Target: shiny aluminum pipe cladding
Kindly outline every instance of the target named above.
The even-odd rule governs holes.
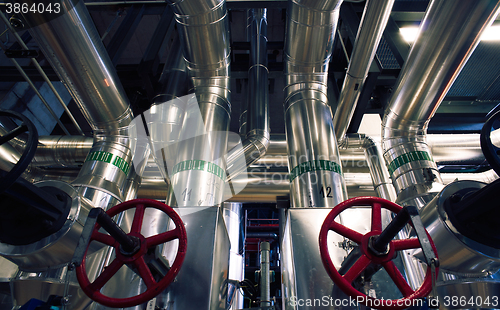
[[[30,32],[37,41],[47,59],[74,98],[77,104],[94,131],[98,135],[100,129],[107,129],[106,134],[118,135],[121,128],[126,127],[131,120],[132,115],[126,94],[113,67],[110,59],[83,1],[58,0],[64,13],[60,17],[52,19],[51,13],[35,14],[28,13],[23,15],[30,28]]]
[[[40,136],[37,150],[35,157],[31,165],[36,166],[76,167],[81,167],[92,146],[93,142],[92,138],[83,136]]]
[[[336,139],[333,128],[333,121],[327,98],[327,78],[328,64],[330,59],[334,35],[338,19],[341,1],[328,1],[324,2],[314,1],[289,1],[287,28],[287,36],[285,42],[286,68],[285,109],[285,119],[289,161],[292,207],[333,207],[344,200],[347,196]]]
[[[343,84],[334,118],[335,133],[340,144],[344,139],[346,134],[357,104],[358,99],[362,90],[372,62],[388,20],[395,0],[382,1],[372,0],[367,0],[354,45],[345,79]]]
[[[245,171],[249,166],[257,161],[266,154],[270,141],[269,97],[268,84],[267,51],[267,9],[252,9],[248,11],[247,34],[251,43],[249,76],[248,101],[248,109],[241,114],[240,119],[244,120],[241,128],[245,131],[240,131],[240,134],[245,136],[241,148],[234,148],[228,152],[227,168],[237,172],[230,175],[234,178],[240,171]],[[243,156],[244,161],[240,160]],[[236,163],[240,163],[239,167]]]
[[[172,185],[166,200],[169,205],[184,206],[209,206],[221,203],[223,198],[226,174],[226,165],[224,157],[226,152],[231,108],[230,103],[229,76],[230,54],[228,17],[225,1],[198,1],[170,1],[173,8],[183,49],[184,59],[194,87],[195,95],[194,102],[188,103],[183,124],[179,134],[179,145],[177,145],[177,156],[170,176]]]
[[[384,114],[382,129],[384,154],[394,185],[398,193],[398,202],[415,204],[421,207],[443,188],[442,181],[426,141],[427,126],[448,90],[479,42],[480,35],[495,18],[500,5],[500,1],[483,0],[458,2],[451,0],[434,0],[430,4],[422,22],[419,35],[414,43],[396,84],[394,92]]]
[[[59,0],[60,6],[63,14],[57,18],[53,19],[50,13],[36,14],[23,14],[32,35],[37,41],[42,51],[75,100],[78,106],[94,131],[94,144],[84,163],[78,178],[74,181],[74,186],[80,186],[80,194],[98,207],[108,208],[110,202],[115,203],[114,199],[120,200],[122,195],[119,190],[122,186],[131,163],[131,152],[129,146],[128,127],[133,117],[126,94],[113,67],[110,59],[83,1]]]
[[[378,196],[379,197],[395,202],[397,197],[394,187],[391,181],[390,176],[384,161],[380,141],[377,141],[371,137],[361,134],[349,134],[345,136],[343,147],[350,149],[363,149],[365,154],[367,165],[369,169],[372,182],[375,190]]]
[[[25,271],[41,271],[64,266],[71,261],[77,244],[76,240],[80,237],[84,224],[80,217],[86,217],[90,207],[81,200],[76,190],[70,185],[64,182],[52,180],[50,181],[44,181],[34,184],[39,187],[44,187],[48,186],[57,188],[65,192],[72,200],[70,209],[65,222],[61,229],[55,233],[40,240],[29,244],[21,245],[13,245],[5,243],[0,243],[0,255],[18,265],[19,269]],[[100,246],[91,248],[91,253],[99,249]]]
[[[431,154],[430,149],[424,140],[426,136],[421,136],[420,139],[409,140],[399,138],[400,144],[394,144],[394,139],[389,143],[393,143],[391,148],[385,151],[384,155],[392,181],[397,193],[398,199],[395,201],[400,204],[413,203],[417,203],[419,208],[424,206],[434,195],[442,190],[443,186],[443,181]],[[387,145],[388,139],[383,142]]]
[[[444,204],[449,197],[462,190],[478,190],[486,185],[483,183],[472,181],[457,181],[446,186],[443,191],[421,210],[422,221],[433,240],[438,250],[440,265],[441,270],[463,275],[482,277],[497,272],[500,268],[500,250],[477,242],[459,233],[450,220],[445,211]]]
[[[185,105],[181,97],[187,95],[190,88],[189,84],[190,82],[180,43],[179,37],[177,37],[167,58],[159,83],[162,87],[161,93],[153,98],[153,103],[149,110],[143,113],[144,120],[149,132],[149,137],[151,149],[155,161],[160,168],[160,172],[168,187],[170,187],[170,178],[167,172],[167,167],[173,165],[173,161],[175,157],[175,148],[167,146],[172,144],[179,139],[179,134],[185,113]]]

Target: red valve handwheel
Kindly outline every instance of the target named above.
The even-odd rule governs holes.
[[[387,254],[382,256],[377,256],[370,252],[368,248],[368,242],[371,236],[378,235],[382,232],[381,209],[384,208],[393,212],[397,213],[402,210],[401,206],[384,199],[376,197],[357,197],[345,201],[337,205],[327,216],[321,228],[319,238],[320,251],[323,264],[327,272],[333,281],[343,292],[352,297],[364,301],[366,305],[371,298],[370,306],[378,309],[403,309],[408,307],[412,300],[427,296],[431,291],[433,281],[431,267],[428,266],[424,281],[418,289],[414,291],[409,285],[392,260],[396,251],[420,248],[421,246],[418,238],[413,238],[401,240],[392,240],[389,244],[389,250]],[[366,295],[353,288],[352,283],[372,262],[383,266],[404,297],[400,299],[380,299],[374,302],[375,298]],[[362,255],[343,276],[339,274],[332,261],[328,250],[327,235],[330,230],[335,232],[355,242],[359,245]],[[372,213],[371,222],[371,231],[363,235],[333,220],[343,211],[354,206],[371,206]],[[426,233],[434,252],[437,257],[437,251],[432,240],[427,232]],[[372,305],[381,305],[376,307]]]
[[[82,262],[76,269],[77,278],[83,291],[93,300],[105,306],[118,308],[131,307],[141,304],[150,300],[167,288],[170,283],[174,280],[179,271],[185,256],[187,247],[187,237],[183,222],[174,210],[168,206],[155,200],[149,199],[135,199],[115,206],[106,212],[111,217],[116,215],[129,209],[135,208],[135,212],[129,235],[139,238],[141,242],[140,248],[137,253],[130,256],[126,256],[120,252],[120,244],[110,235],[99,232],[100,225],[98,224],[94,227],[89,244],[94,240],[115,248],[116,257],[109,265],[105,267],[100,275],[91,283],[88,278],[85,265],[85,257]],[[100,292],[101,289],[124,264],[133,266],[147,287],[146,291],[136,296],[125,298],[114,298],[106,296]],[[180,240],[179,241],[176,257],[167,274],[160,280],[156,282],[144,258],[149,249],[157,245],[171,241],[176,239]],[[152,236],[146,238],[140,233],[146,208],[154,208],[162,211],[168,215],[175,225],[175,229],[171,230]]]

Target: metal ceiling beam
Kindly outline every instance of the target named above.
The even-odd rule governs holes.
[[[117,4],[113,5],[108,2],[108,3],[103,2],[105,5],[97,5],[86,3],[88,11],[92,13],[95,12],[103,12],[101,11],[115,12],[119,9],[125,9],[129,8],[133,5],[140,6],[144,6],[144,10],[143,15],[159,15],[159,12],[162,12],[169,5],[165,2],[155,3],[146,3],[142,1],[133,1],[134,3],[129,2],[125,4]]]
[[[380,71],[376,72],[371,72],[371,69],[366,79],[364,85],[363,89],[359,97],[357,105],[347,132],[348,133],[354,133],[358,132],[359,126],[369,104],[372,94],[374,88],[377,83],[377,80],[380,74]]]
[[[408,56],[410,50],[410,46],[403,38],[395,21],[391,16],[389,18],[387,25],[383,35],[398,63],[402,67],[404,63]]]
[[[395,1],[392,12],[425,12],[427,9],[429,2],[430,1],[419,1],[403,0]]]
[[[342,21],[347,27],[346,27],[349,38],[353,45],[354,44],[359,27],[360,23],[360,20],[352,3],[345,3],[342,7],[340,12],[340,16]],[[370,67],[370,72],[379,71],[383,68],[376,56],[373,61],[376,66],[375,68],[373,63],[371,69]]]
[[[138,67],[138,72],[141,77],[143,82],[142,84],[147,93],[150,102],[156,94],[155,87],[157,80],[158,68],[160,64],[160,60],[161,56],[159,54],[165,40],[169,40],[173,32],[175,23],[173,11],[170,6],[165,7],[157,27]]]
[[[144,14],[145,5],[138,6],[134,5],[128,10],[124,19],[120,25],[117,31],[111,40],[107,48],[108,53],[111,59],[114,66],[116,66],[121,56],[129,42],[131,38],[139,24]]]
[[[286,9],[288,5],[286,0],[274,0],[270,1],[250,0],[228,0],[226,3],[228,9],[233,9],[244,10],[257,8],[278,9]]]

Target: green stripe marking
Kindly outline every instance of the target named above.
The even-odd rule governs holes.
[[[422,151],[411,151],[413,152],[406,153],[399,156],[388,165],[388,169],[391,175],[399,168],[404,165],[414,161],[426,160],[427,161],[433,161],[433,160],[431,156],[428,152]]]
[[[341,166],[337,163],[332,161],[322,160],[314,160],[305,162],[298,165],[292,169],[289,175],[290,183],[297,177],[305,173],[316,171],[330,171],[335,172],[341,174]]]
[[[102,151],[96,151],[88,154],[87,158],[86,158],[85,162],[90,161],[99,161],[109,163],[117,167],[121,170],[126,174],[128,174],[130,170],[130,164],[128,163],[122,158],[118,156],[108,152]]]
[[[226,175],[225,174],[225,170],[219,166],[213,163],[202,160],[187,160],[178,163],[173,167],[172,174],[173,175],[179,172],[192,170],[205,171],[213,174],[220,178],[220,179],[225,180]]]

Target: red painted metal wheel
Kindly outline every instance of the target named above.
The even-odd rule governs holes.
[[[93,300],[105,306],[118,308],[131,307],[144,303],[150,300],[167,288],[170,283],[174,280],[180,269],[186,253],[187,245],[187,237],[183,222],[174,210],[170,207],[160,202],[150,199],[135,199],[115,206],[106,212],[111,217],[127,210],[135,208],[135,212],[129,235],[139,238],[140,242],[140,249],[134,254],[129,256],[125,255],[120,252],[120,244],[110,235],[99,232],[100,225],[96,224],[92,233],[90,242],[96,241],[115,248],[116,257],[109,265],[103,268],[103,270],[92,283],[89,281],[86,270],[84,257],[82,262],[76,269],[77,278],[83,291]],[[114,298],[107,296],[100,292],[102,288],[118,271],[124,264],[134,268],[143,281],[147,288],[146,291],[136,296],[124,298]],[[167,274],[158,281],[155,280],[144,258],[149,249],[161,244],[179,239],[176,257]],[[149,237],[145,237],[140,233],[146,208],[154,208],[160,210],[168,215],[175,225],[174,229]]]
[[[374,197],[357,197],[345,201],[333,208],[326,218],[321,228],[319,238],[320,251],[323,264],[327,272],[333,281],[343,292],[364,304],[374,308],[383,309],[404,309],[412,305],[413,300],[427,296],[431,292],[433,282],[431,268],[428,266],[424,281],[417,290],[413,290],[407,282],[392,260],[395,256],[395,252],[404,250],[421,248],[418,238],[390,241],[387,253],[381,256],[377,256],[370,252],[368,245],[371,236],[379,235],[382,231],[381,211],[382,207],[395,213],[401,212],[402,207],[385,199]],[[372,263],[381,264],[404,297],[400,299],[378,299],[368,296],[354,288],[352,282]],[[329,230],[337,233],[357,243],[362,254],[352,266],[342,276],[336,269],[332,261],[328,250],[327,237]],[[345,210],[355,206],[370,206],[372,215],[371,220],[371,231],[363,235],[335,221],[336,217]],[[437,251],[432,240],[427,232],[426,232],[434,252],[437,257]]]

